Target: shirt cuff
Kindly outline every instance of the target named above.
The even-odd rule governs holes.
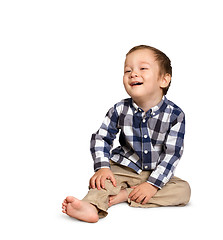
[[[162,188],[168,181],[166,176],[162,175],[160,175],[156,177],[152,176],[152,174],[151,174],[148,179],[147,182],[159,188],[159,189],[163,189]]]
[[[96,159],[94,163],[94,170],[95,172],[102,168],[110,168],[110,164],[108,159],[106,158],[102,158],[104,159]]]
[[[149,179],[147,182],[156,187],[160,189],[161,189],[161,186],[157,186],[159,185],[152,183],[154,182],[150,182]]]

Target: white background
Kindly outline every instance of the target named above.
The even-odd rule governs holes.
[[[222,75],[223,38],[222,31],[222,2],[214,0],[210,1],[166,1],[120,0],[106,1],[98,0],[68,1],[64,0],[12,1],[0,1],[0,156],[1,166],[0,170],[1,194],[0,201],[1,239],[76,239],[83,236],[92,239],[177,239],[206,238],[219,239],[221,225],[217,216],[222,210],[222,120],[221,109],[223,80]],[[184,155],[176,171],[176,175],[188,181],[192,189],[191,203],[185,207],[142,209],[130,208],[124,203],[110,208],[108,217],[95,224],[84,223],[70,218],[61,212],[61,203],[68,194],[80,198],[84,197],[88,189],[88,182],[93,172],[93,163],[89,149],[90,135],[99,128],[108,109],[121,99],[128,97],[122,85],[123,67],[125,56],[129,49],[138,44],[151,45],[165,52],[172,59],[173,73],[172,84],[167,97],[181,107],[186,114],[186,134]]]

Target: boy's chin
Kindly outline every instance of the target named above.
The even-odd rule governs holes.
[[[131,91],[127,92],[130,97],[133,98],[142,98],[143,96],[141,92],[134,91]]]

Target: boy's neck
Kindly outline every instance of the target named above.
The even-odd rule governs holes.
[[[144,112],[146,112],[152,108],[153,107],[159,104],[162,99],[163,95],[162,96],[146,99],[133,99],[133,100],[140,108],[144,110]]]

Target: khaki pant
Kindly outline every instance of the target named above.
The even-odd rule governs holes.
[[[122,189],[126,189],[129,195],[132,190],[134,190],[130,187],[146,182],[148,178],[151,173],[150,171],[143,171],[139,174],[135,172],[130,168],[116,164],[112,162],[111,165],[111,169],[114,175],[118,186],[114,187],[110,180],[106,180],[105,185],[105,189],[97,190],[99,189],[90,189],[88,193],[83,200],[88,202],[96,206],[99,210],[99,218],[106,217],[107,213],[109,196],[113,195],[117,195]],[[148,203],[144,205],[135,202],[128,199],[128,203],[133,207],[142,207],[147,208],[151,207],[172,206],[184,206],[189,202],[191,193],[189,184],[187,182],[176,177],[172,177],[170,181],[152,197]]]

